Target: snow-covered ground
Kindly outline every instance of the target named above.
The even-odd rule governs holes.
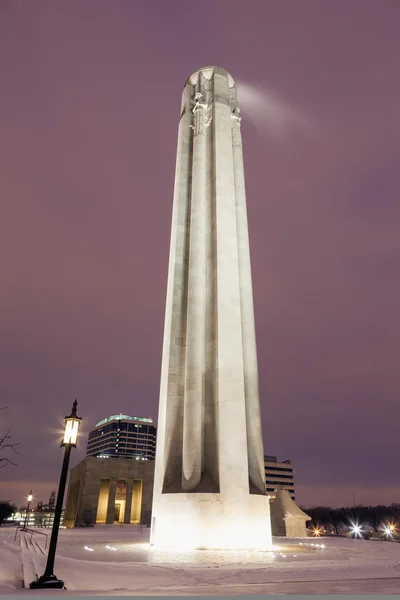
[[[221,595],[254,594],[325,594],[368,593],[397,594],[400,589],[400,543],[333,538],[294,540],[276,538],[274,552],[192,551],[155,550],[149,547],[149,530],[140,531],[136,526],[121,526],[114,525],[83,529],[60,530],[55,569],[57,577],[65,580],[68,591],[58,593],[94,595],[100,592],[109,595]],[[23,573],[21,555],[24,562],[25,574],[29,579],[44,572],[46,556],[37,551],[22,549],[23,544],[14,541],[15,528],[1,527],[0,532],[0,594],[36,594],[40,592],[22,589]],[[37,535],[37,543],[44,547],[44,537]]]

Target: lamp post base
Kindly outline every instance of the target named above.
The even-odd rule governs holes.
[[[46,576],[48,575],[43,575],[36,580],[29,584],[30,589],[62,589],[66,587],[64,581],[60,580],[54,575]]]

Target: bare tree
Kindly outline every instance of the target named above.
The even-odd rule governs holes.
[[[337,536],[338,534],[339,536],[339,530],[341,526],[342,526],[345,519],[345,515],[342,509],[333,508],[329,507],[327,508],[330,522],[332,525]]]
[[[10,451],[18,455],[19,454],[16,448],[21,443],[13,443],[10,441],[12,436],[11,435],[11,429],[7,429],[9,430],[4,434],[0,434],[0,468],[3,468],[9,465],[17,466],[18,465],[14,462],[7,456],[4,454]],[[1,407],[0,410],[4,410],[8,407]]]

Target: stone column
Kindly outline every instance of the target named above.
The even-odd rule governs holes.
[[[134,512],[132,516],[132,520],[140,522],[141,520],[142,497],[143,483],[141,480],[134,480],[133,484],[132,501]]]
[[[157,466],[154,481],[154,501],[157,502],[163,489],[167,489],[173,482],[181,480],[182,467],[183,399],[185,352],[186,322],[181,316],[186,313],[186,258],[189,239],[187,233],[187,224],[189,216],[191,149],[192,131],[191,127],[192,115],[187,105],[190,99],[190,91],[187,87],[183,95],[178,137],[173,206],[168,276],[162,361],[156,454],[155,462]]]
[[[252,281],[249,240],[242,143],[240,127],[240,111],[237,107],[232,116],[232,135],[237,231],[239,264],[241,320],[246,414],[247,449],[250,481],[260,494],[265,494],[264,455],[261,422],[261,415],[259,399],[257,353]]]
[[[221,498],[234,504],[241,501],[244,496],[248,496],[249,487],[244,383],[243,364],[243,344],[241,327],[240,284],[234,173],[230,96],[227,77],[217,72],[214,75],[214,125],[215,189],[216,249],[216,312],[217,316],[216,331],[216,389],[218,408],[218,457]]]
[[[205,353],[205,289],[206,267],[206,165],[205,106],[202,94],[198,93],[195,100],[193,127],[194,132],[190,229],[188,292],[186,350],[185,388],[183,422],[182,486],[184,491],[194,490],[200,482],[202,470],[203,418],[203,384]]]
[[[125,510],[124,517],[124,524],[130,524],[131,520],[132,498],[133,485],[133,481],[132,477],[127,479],[126,488]]]
[[[111,524],[114,522],[115,508],[115,504],[117,484],[117,478],[111,478],[109,493],[107,511],[106,520],[106,524]]]

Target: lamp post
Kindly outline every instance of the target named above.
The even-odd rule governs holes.
[[[23,530],[26,530],[27,523],[28,519],[29,511],[30,504],[33,498],[32,491],[33,490],[31,490],[27,498],[27,502],[28,502],[26,510],[25,520],[24,523]]]
[[[59,485],[52,530],[46,566],[44,574],[35,581],[30,584],[30,589],[41,589],[58,588],[60,589],[64,587],[64,582],[56,577],[54,573],[54,563],[63,503],[69,464],[71,448],[76,447],[77,437],[81,420],[77,415],[77,400],[75,400],[70,415],[65,417],[64,422],[64,436],[60,447],[64,447],[64,456]]]

